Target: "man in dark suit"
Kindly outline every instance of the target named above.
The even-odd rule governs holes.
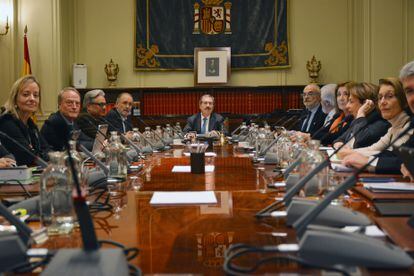
[[[213,112],[214,106],[214,99],[211,95],[205,94],[200,98],[199,103],[200,113],[195,114],[188,118],[187,123],[183,130],[186,133],[190,131],[195,131],[199,134],[209,134],[218,136],[218,132],[223,130],[223,126],[224,118],[219,114]]]
[[[106,102],[105,95],[104,91],[97,89],[86,92],[84,96],[83,103],[83,110],[79,116],[76,120],[76,122],[79,128],[84,133],[91,138],[94,139],[98,130],[98,126],[102,124],[106,124],[103,119],[106,114]]]
[[[321,92],[319,86],[315,84],[309,84],[304,88],[303,93],[303,102],[306,108],[306,112],[300,122],[298,128],[301,132],[308,133],[312,136],[314,133],[322,127],[325,121],[326,114],[322,111],[321,100]]]
[[[58,112],[51,114],[44,124],[41,130],[42,135],[54,151],[63,151],[65,148],[66,142],[72,135],[73,131],[78,130],[78,128],[75,121],[79,114],[80,110],[80,93],[75,88],[69,87],[62,89],[58,95]],[[91,150],[93,145],[93,139],[80,132],[78,139],[79,143],[83,145],[88,149]]]
[[[113,109],[109,111],[105,118],[109,123],[109,131],[115,131],[129,135],[129,133],[132,137],[132,128],[131,111],[133,103],[133,98],[131,94],[125,92],[118,95],[115,105]]]

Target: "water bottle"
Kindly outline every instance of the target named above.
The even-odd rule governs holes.
[[[74,214],[72,194],[73,187],[72,183],[71,174],[65,163],[64,154],[63,152],[50,152],[49,157],[50,161],[48,166],[41,175],[40,184],[40,211],[41,223],[48,228],[48,233],[52,235],[57,234],[67,234],[71,232],[74,226]]]
[[[173,128],[169,125],[171,124],[166,124],[166,125],[165,129],[164,127],[163,138],[167,145],[168,144],[172,144],[174,135],[174,133]]]
[[[83,196],[87,196],[88,189],[87,182],[83,180],[82,169],[82,165],[83,159],[79,152],[77,151],[76,146],[76,141],[72,140],[69,141],[70,152],[75,169],[77,173],[77,177],[81,187],[81,191]],[[70,173],[72,173],[69,162],[67,153],[64,155],[65,163]],[[73,181],[73,176],[72,179]]]
[[[154,140],[154,136],[152,132],[150,127],[145,127],[145,132],[144,130],[143,137],[144,135],[145,139],[143,139],[143,142],[144,146],[151,146],[153,145],[155,141]]]
[[[108,147],[107,154],[107,165],[109,169],[108,177],[113,178],[125,180],[127,176],[127,169],[128,165],[125,147],[122,144],[118,135],[116,131],[111,132],[110,143]]]
[[[319,150],[320,142],[317,140],[311,140],[308,144],[308,149],[302,152],[302,161],[299,170],[300,178],[302,178],[315,168],[317,166],[324,161],[324,157]],[[303,196],[318,196],[322,194],[327,188],[327,176],[328,168],[326,167],[312,178],[305,186],[303,190]]]

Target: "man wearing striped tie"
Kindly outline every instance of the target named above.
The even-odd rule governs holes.
[[[187,123],[183,130],[186,134],[191,131],[195,131],[199,134],[202,134],[208,136],[218,136],[220,131],[223,131],[223,124],[224,118],[219,114],[213,112],[214,108],[214,97],[208,94],[205,94],[200,98],[199,103],[200,113],[195,114],[188,118]]]

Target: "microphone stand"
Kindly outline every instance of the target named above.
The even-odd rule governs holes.
[[[357,180],[359,174],[368,168],[372,163],[375,160],[380,156],[376,155],[369,162],[359,169],[349,177],[340,185],[321,200],[317,205],[310,209],[299,218],[293,225],[296,230],[298,236],[302,236],[306,229],[309,224],[330,204],[332,200],[336,198],[349,189],[354,186]],[[395,139],[389,144],[387,148],[394,145],[397,141],[407,134],[413,127],[414,127],[412,122],[410,126],[406,129]]]
[[[48,163],[44,160],[38,156],[37,156],[30,151],[30,150],[25,147],[19,142],[5,133],[0,131],[0,136],[1,136],[9,140],[10,141],[23,151],[28,154],[33,158],[35,163],[36,163],[43,168],[46,168],[48,165]]]
[[[322,162],[315,167],[312,171],[307,174],[296,183],[292,188],[287,191],[282,200],[277,201],[273,203],[256,213],[255,217],[264,217],[268,216],[268,212],[274,208],[278,209],[284,206],[288,206],[293,198],[307,183],[311,179],[324,168],[330,164],[330,158],[332,157],[344,147],[348,143],[343,143],[341,146],[334,150],[335,151]],[[349,140],[356,136],[363,128],[362,126],[359,130],[352,134]],[[296,166],[300,163],[300,158],[299,160],[295,160]],[[368,120],[366,124],[369,124]]]
[[[137,145],[134,144],[130,139],[126,137],[126,135],[121,132],[118,131],[118,132],[122,138],[123,139],[135,150],[139,158],[143,159],[146,157],[142,156],[142,152]],[[103,121],[107,123],[109,125],[114,129],[116,129],[116,128],[112,123],[107,120],[103,118]]]
[[[166,144],[163,140],[161,136],[160,136],[155,130],[154,133],[160,140],[163,145],[162,149],[166,150],[170,148],[170,146],[166,145]],[[137,117],[138,120],[142,122],[142,123],[148,127],[150,126],[144,122],[141,118]],[[155,146],[151,143],[149,143],[150,142],[146,140],[148,139],[145,139],[145,137],[143,138],[154,148]]]

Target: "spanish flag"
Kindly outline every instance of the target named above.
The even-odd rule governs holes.
[[[24,61],[22,73],[23,76],[28,75],[32,73],[31,68],[29,50],[27,38],[27,26],[25,26],[24,33]]]

